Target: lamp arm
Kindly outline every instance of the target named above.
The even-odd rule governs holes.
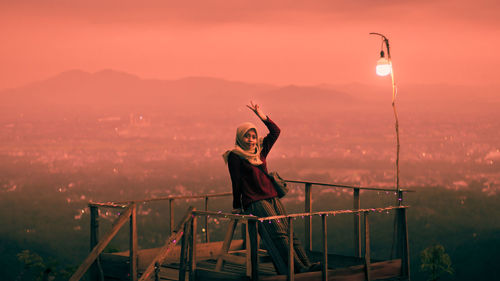
[[[377,35],[381,37],[382,37],[382,39],[386,46],[387,52],[388,60],[391,61],[390,49],[389,42],[388,38],[386,37],[382,34],[374,32],[368,33],[371,35]]]

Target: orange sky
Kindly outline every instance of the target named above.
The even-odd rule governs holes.
[[[286,1],[266,0],[190,0],[178,1],[156,0],[131,1],[125,0],[0,0],[0,32],[2,39],[0,46],[0,89],[17,86],[36,80],[44,79],[70,69],[79,69],[92,72],[110,68],[136,74],[144,78],[174,79],[189,76],[209,76],[242,81],[279,84],[362,83],[375,83],[381,80],[374,76],[374,67],[380,47],[380,39],[367,33],[378,32],[385,34],[390,40],[396,78],[399,83],[498,84],[496,67],[500,66],[500,4],[495,0],[445,0],[441,1],[377,0],[290,0]]]

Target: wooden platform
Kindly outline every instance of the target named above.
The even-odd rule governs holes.
[[[220,211],[209,211],[209,198],[228,197],[233,193],[170,196],[120,202],[89,202],[90,216],[90,251],[68,281],[80,281],[86,273],[92,280],[122,280],[139,281],[188,279],[192,281],[199,280],[295,280],[409,280],[410,272],[409,246],[407,220],[407,206],[403,206],[403,194],[409,190],[397,189],[397,205],[374,208],[360,208],[360,192],[391,192],[395,190],[367,187],[357,187],[324,183],[286,180],[291,183],[304,184],[305,201],[303,213],[258,218],[252,215],[224,213]],[[259,224],[277,220],[288,220],[288,237],[295,237],[293,222],[298,217],[304,218],[304,246],[306,250],[312,250],[313,238],[320,239],[322,253],[308,253],[312,261],[328,260],[328,265],[323,265],[321,272],[295,274],[288,270],[294,265],[285,263],[286,258],[274,247],[272,242],[264,243],[268,250],[259,249],[259,239],[265,242],[271,239],[265,230]],[[168,201],[169,210],[168,215],[170,224],[166,239],[161,248],[140,250],[137,219],[138,205],[154,201]],[[390,255],[398,258],[395,260],[376,261],[371,256],[370,217],[380,214],[384,215],[394,212],[393,242]],[[328,252],[328,222],[335,219],[336,215],[353,217],[353,257],[339,256]],[[349,189],[353,192],[353,208],[344,210],[312,211],[312,186]],[[128,224],[129,251],[118,253],[102,253],[119,231]],[[199,243],[203,241],[210,241],[209,219],[230,220],[223,242]],[[191,205],[185,212],[178,224],[174,226],[174,200],[194,200],[205,199],[204,210],[197,210]],[[101,208],[118,210],[118,216],[112,224],[112,228],[104,234],[100,233],[99,221]],[[232,240],[237,225],[245,226],[241,233],[245,240]],[[312,227],[313,217],[321,217],[321,225]],[[287,256],[291,258],[293,245],[289,245]],[[198,233],[202,224],[204,230],[203,237]],[[319,235],[313,236],[313,230],[319,231]]]
[[[222,242],[200,243],[197,247],[197,260],[195,274],[197,280],[209,281],[230,280],[249,280],[247,273],[243,248],[243,240],[234,240],[230,249],[234,258],[225,262],[222,271],[215,271],[217,258],[220,253],[216,250],[221,248]],[[359,258],[329,254],[328,259],[328,280],[337,281],[358,281],[366,280],[363,260]],[[105,280],[129,280],[129,256],[128,252],[102,254],[100,259]],[[401,259],[385,261],[372,261],[370,268],[371,280],[397,280],[401,270]],[[160,267],[158,275],[161,280],[179,280],[179,259],[180,249],[178,245]],[[259,255],[259,280],[272,281],[287,280],[287,275],[278,275],[269,257],[264,250]],[[138,272],[142,273],[160,249],[154,249],[146,249],[138,251]],[[301,281],[312,280],[321,280],[322,271],[295,274],[295,280]],[[313,252],[308,254],[312,261],[319,261],[322,256],[320,252]]]

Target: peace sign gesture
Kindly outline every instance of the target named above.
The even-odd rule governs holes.
[[[267,115],[263,113],[264,112],[260,109],[259,105],[253,103],[253,101],[251,101],[249,106],[248,104],[247,107],[251,110],[263,121],[267,120]]]

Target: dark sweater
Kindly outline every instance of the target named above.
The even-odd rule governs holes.
[[[263,139],[262,149],[260,154],[260,158],[263,163],[259,166],[254,166],[244,159],[234,153],[230,153],[228,157],[228,166],[232,182],[233,198],[233,208],[246,208],[250,203],[261,200],[276,197],[277,193],[270,179],[261,169],[267,172],[266,158],[272,147],[278,138],[280,131],[279,127],[272,121],[268,118],[264,123],[269,130],[269,134]]]

